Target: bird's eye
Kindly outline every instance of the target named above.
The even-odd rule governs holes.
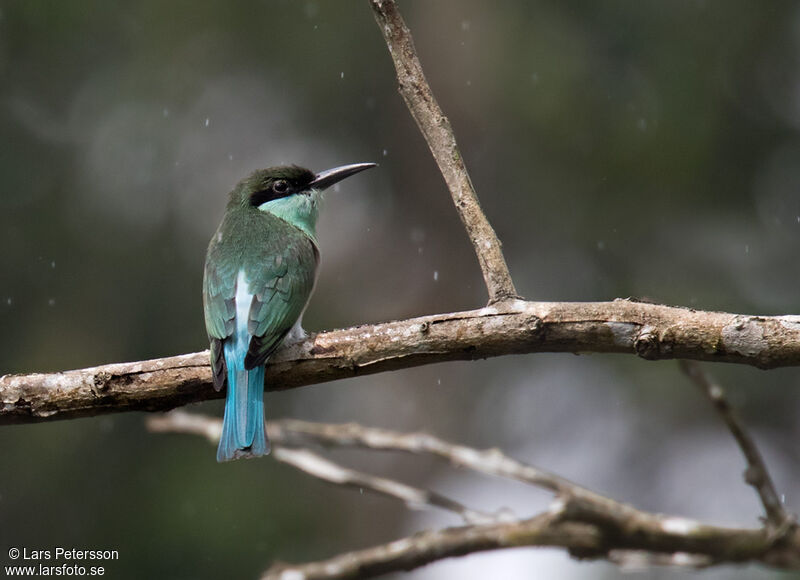
[[[282,194],[288,192],[289,185],[286,180],[278,180],[273,183],[272,188],[276,193]]]

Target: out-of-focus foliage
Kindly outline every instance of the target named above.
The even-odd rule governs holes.
[[[257,167],[296,162],[318,170],[343,163],[377,160],[382,166],[331,191],[321,226],[324,267],[304,324],[311,330],[480,306],[486,298],[474,257],[425,145],[397,93],[391,62],[366,2],[156,2],[0,1],[0,373],[56,370],[205,349],[200,292],[203,255],[233,183]],[[800,311],[800,12],[795,2],[699,1],[408,1],[401,2],[431,84],[454,126],[484,208],[502,240],[519,291],[530,299],[603,300],[632,295],[690,307],[770,314]],[[119,549],[122,558],[106,566],[115,579],[253,577],[273,559],[308,560],[386,540],[425,525],[457,524],[450,519],[412,516],[390,501],[328,487],[267,460],[216,465],[213,447],[198,438],[150,435],[137,414],[1,429],[4,453],[0,479],[0,562],[9,547]],[[539,355],[422,368],[267,396],[268,414],[423,430],[476,446],[500,446],[519,457],[644,508],[742,525],[755,525],[759,505],[740,479],[741,459],[715,416],[670,363],[650,363],[626,357]],[[791,510],[800,510],[798,372],[714,367],[759,440]],[[548,498],[434,469],[429,461],[342,455],[346,461],[442,489],[487,510],[507,505],[525,515]],[[509,557],[439,565],[414,573],[415,578],[477,578],[493,569],[495,577],[615,578],[616,568],[578,563],[548,552],[524,551]],[[739,577],[772,577],[766,571],[746,570]],[[217,414],[221,405],[212,402],[199,409]]]

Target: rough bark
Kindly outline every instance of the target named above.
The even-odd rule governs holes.
[[[765,369],[800,364],[800,316],[756,316],[704,311],[623,300],[594,303],[530,302],[515,300],[477,310],[449,313],[319,333],[277,352],[267,367],[267,390],[280,390],[357,376],[453,360],[472,360],[511,354],[553,352],[634,354],[649,360],[685,359],[746,364]],[[0,376],[0,424],[64,419],[130,410],[163,411],[192,402],[223,397],[211,387],[207,351],[156,360],[114,364],[57,373]]]

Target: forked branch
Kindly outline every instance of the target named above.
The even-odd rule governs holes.
[[[276,449],[276,460],[285,461],[283,455],[305,457],[307,445],[322,445],[326,447],[359,447],[375,451],[398,451],[417,454],[431,454],[447,461],[453,466],[527,483],[555,493],[555,498],[548,511],[523,520],[506,513],[502,518],[483,517],[465,526],[418,533],[383,545],[346,553],[324,561],[296,565],[276,564],[265,573],[264,579],[302,578],[324,580],[369,578],[393,571],[408,570],[442,559],[481,551],[528,546],[560,546],[579,558],[606,558],[618,563],[643,562],[676,565],[703,566],[718,563],[760,562],[777,568],[800,569],[800,534],[794,526],[785,527],[779,535],[767,529],[730,528],[707,525],[694,520],[648,513],[598,494],[507,456],[498,449],[480,450],[447,442],[426,433],[404,433],[349,424],[325,424],[294,420],[280,420],[269,423],[269,432]],[[411,488],[404,483],[360,473],[354,479],[348,469],[337,465],[329,469],[328,460],[312,454],[312,464],[322,461],[321,466],[308,467],[303,460],[288,462],[309,474],[339,485],[352,486],[356,480],[367,489],[407,502],[413,496],[424,507],[445,508],[470,520],[477,512],[450,500],[443,501],[435,492]],[[152,431],[202,434],[214,442],[220,435],[220,420],[177,411],[161,417],[152,417],[148,423]],[[405,489],[414,489],[410,497]]]

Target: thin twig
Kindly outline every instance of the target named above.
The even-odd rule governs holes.
[[[604,505],[608,499],[562,477],[509,457],[497,448],[481,450],[448,442],[427,433],[406,433],[365,426],[356,423],[338,424],[311,422],[294,419],[283,419],[270,422],[270,433],[286,444],[297,445],[319,444],[327,446],[358,447],[375,450],[398,451],[417,454],[427,453],[448,461],[453,466],[470,469],[483,474],[510,479],[533,485],[553,493]],[[620,509],[628,509],[624,504],[614,503]]]
[[[148,430],[155,433],[177,433],[198,435],[206,438],[212,444],[218,443],[222,433],[222,419],[196,413],[190,413],[179,409],[166,413],[152,416],[147,418],[146,425]]]
[[[651,360],[680,358],[746,364],[762,368],[800,365],[800,316],[750,316],[696,310],[623,300],[590,303],[530,302],[520,300],[472,311],[448,313],[319,333],[275,353],[267,366],[266,390],[277,390],[452,360],[470,360],[513,354],[541,352],[604,353],[627,353]],[[113,364],[65,372],[0,376],[0,425],[82,417],[133,410],[164,411],[181,405],[225,396],[212,388],[207,351],[153,360]]]
[[[411,34],[398,10],[394,0],[370,0],[377,23],[382,32],[395,66],[400,92],[425,139],[449,189],[459,215],[476,252],[489,295],[489,304],[518,297],[503,254],[500,242],[481,208],[449,122],[437,102],[426,79],[416,52]]]
[[[484,474],[518,481],[542,488],[553,493],[602,503],[607,499],[564,478],[511,458],[497,448],[481,450],[448,442],[427,433],[406,433],[365,426],[356,423],[336,424],[304,421],[295,419],[276,419],[268,422],[268,433],[273,444],[294,447],[305,447],[309,445],[320,445],[328,447],[355,447],[383,451],[395,451],[417,454],[429,454],[445,460],[455,467],[466,468]],[[147,428],[154,432],[171,432],[201,435],[216,443],[221,435],[221,419],[179,410],[148,418]]]
[[[411,509],[439,508],[456,514],[468,524],[498,522],[498,516],[469,508],[458,502],[439,493],[414,487],[392,479],[375,476],[342,466],[306,448],[297,449],[285,446],[294,444],[293,438],[285,436],[292,431],[281,425],[281,421],[269,423],[269,433],[273,448],[272,453],[273,458],[317,478],[334,484],[357,489],[366,489],[372,492],[402,501]],[[217,418],[176,410],[166,414],[148,418],[147,426],[150,431],[164,433],[170,432],[200,435],[216,445],[221,435],[222,421]]]
[[[754,441],[745,428],[726,398],[723,389],[717,384],[702,370],[698,364],[691,361],[680,361],[680,368],[707,397],[716,409],[735,439],[745,458],[747,465],[744,477],[745,481],[755,489],[765,510],[766,518],[766,524],[774,534],[785,531],[790,526],[794,524],[794,520],[784,509],[762,456]]]
[[[448,442],[427,433],[406,433],[364,426],[357,423],[335,424],[312,422],[293,419],[284,419],[270,422],[270,433],[285,444],[296,445],[320,444],[325,446],[358,447],[375,450],[398,451],[417,454],[427,453],[448,461],[453,466],[470,469],[476,472],[526,483],[544,489],[564,498],[569,498],[570,506],[591,505],[594,512],[625,514],[634,518],[639,512],[629,505],[613,500],[590,490],[565,478],[512,458],[495,448],[481,450]]]
[[[411,509],[437,508],[449,511],[461,517],[465,523],[496,522],[498,518],[490,514],[471,509],[452,499],[435,492],[414,487],[392,479],[375,476],[344,467],[307,449],[295,449],[276,445],[273,449],[273,455],[276,460],[290,465],[310,475],[331,483],[357,489],[366,489],[375,493],[400,500]]]

